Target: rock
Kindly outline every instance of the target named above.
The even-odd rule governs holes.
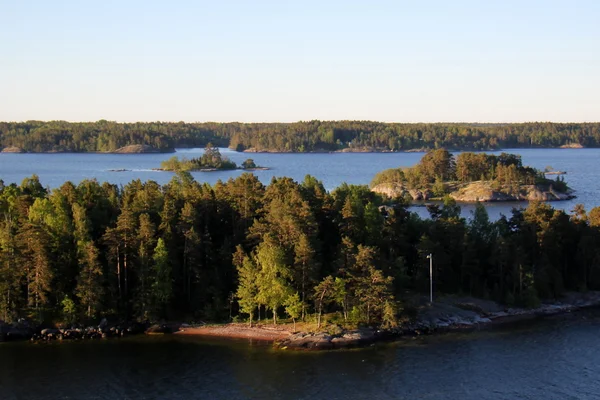
[[[173,331],[172,327],[166,324],[157,324],[150,326],[145,332],[146,334],[151,335],[162,334],[173,333]]]
[[[390,198],[403,198],[409,196],[415,201],[429,200],[432,196],[432,192],[428,189],[411,189],[407,188],[404,184],[396,182],[391,183],[382,183],[375,186],[371,189],[373,192],[381,194],[386,196]]]
[[[45,336],[57,334],[59,333],[59,330],[52,328],[45,328],[47,329],[42,329],[40,333],[41,333],[42,336]]]
[[[552,187],[545,188],[538,185],[520,185],[515,192],[510,186],[495,187],[491,181],[476,181],[467,183],[453,182],[448,182],[449,196],[458,202],[493,202],[516,201],[555,201],[568,200],[574,198],[573,191],[568,191],[564,193],[558,192],[552,189]],[[403,183],[395,182],[378,184],[371,189],[372,191],[386,196],[390,198],[403,198],[409,196],[414,201],[420,201],[429,200],[434,197],[430,189],[409,189]]]
[[[26,152],[22,149],[18,147],[14,146],[9,146],[2,149],[1,153],[24,153]]]
[[[134,144],[136,145],[130,145],[122,147],[114,151],[113,153],[122,154],[140,154],[157,153],[174,152],[174,149],[168,149],[164,150],[158,149],[148,145]]]

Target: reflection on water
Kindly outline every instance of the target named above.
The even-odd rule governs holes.
[[[600,357],[595,349],[599,347],[600,311],[596,310],[516,325],[509,328],[407,339],[393,343],[376,345],[366,349],[329,352],[297,352],[275,351],[265,344],[249,345],[246,341],[169,336],[159,337],[140,337],[99,341],[54,343],[41,345],[26,343],[7,343],[0,345],[0,391],[5,399],[122,399],[160,399],[199,398],[222,399],[367,399],[500,399],[515,398],[536,399],[595,398],[600,392]]]

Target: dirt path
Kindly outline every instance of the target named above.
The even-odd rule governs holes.
[[[285,326],[278,327],[261,325],[250,327],[246,324],[236,324],[210,325],[199,327],[182,328],[175,334],[180,335],[197,335],[218,337],[239,338],[244,338],[271,342],[287,338],[291,333],[287,330]]]

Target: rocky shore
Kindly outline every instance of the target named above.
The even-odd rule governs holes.
[[[175,152],[175,149],[158,149],[154,147],[147,145],[128,145],[115,150],[111,153],[122,154],[141,154],[164,153],[171,153]]]
[[[448,195],[458,202],[499,202],[522,201],[558,201],[569,200],[575,198],[574,192],[570,189],[565,192],[559,192],[550,187],[544,187],[537,185],[521,185],[516,189],[507,186],[501,187],[495,187],[491,181],[475,181],[477,182],[463,183],[452,182],[448,184]],[[433,200],[436,198],[431,189],[415,189],[409,188],[401,183],[382,183],[375,186],[371,189],[373,192],[378,193],[390,198],[403,198],[410,197],[413,201]]]
[[[307,350],[327,350],[367,346],[376,342],[429,334],[480,329],[510,323],[521,320],[532,319],[574,311],[589,307],[600,306],[600,292],[589,292],[585,293],[569,293],[560,301],[543,303],[540,307],[532,309],[514,308],[505,308],[495,302],[471,298],[465,298],[450,296],[441,299],[432,305],[421,305],[416,320],[391,329],[380,329],[372,327],[367,327],[350,331],[337,327],[337,332],[295,333],[284,339],[276,342],[275,346],[280,349]]]
[[[448,296],[438,299],[431,305],[423,298],[417,299],[417,317],[394,328],[384,329],[373,327],[362,327],[358,329],[348,330],[336,325],[326,325],[326,332],[293,332],[292,325],[269,325],[260,324],[250,327],[243,323],[189,325],[180,323],[155,324],[134,322],[109,323],[105,318],[96,326],[86,326],[76,325],[60,328],[36,326],[25,319],[11,325],[0,320],[0,341],[30,340],[34,342],[115,338],[139,334],[155,335],[172,334],[256,340],[273,343],[275,348],[283,350],[329,350],[362,347],[378,342],[446,332],[484,329],[523,320],[539,318],[552,315],[571,312],[584,308],[600,306],[600,292],[587,292],[585,293],[568,293],[560,301],[546,302],[534,309],[514,308],[507,308],[495,302],[468,297]]]
[[[0,151],[3,153],[24,153],[26,152],[22,149],[18,147],[13,146],[9,146],[4,148]]]
[[[78,324],[74,324],[67,327],[50,327],[38,326],[28,320],[21,319],[15,323],[9,324],[0,320],[0,342],[23,340],[30,340],[34,342],[47,342],[57,340],[73,340],[96,339],[127,336],[141,334],[163,334],[177,332],[180,328],[181,324],[155,324],[135,322],[131,322],[109,323],[105,318],[96,326],[85,326]]]

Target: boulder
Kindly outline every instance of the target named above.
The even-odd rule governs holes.
[[[174,152],[174,149],[168,149],[164,150],[158,149],[148,145],[142,145],[137,144],[133,145],[130,145],[122,147],[114,151],[114,153],[121,154],[140,154],[155,153],[170,152]]]
[[[1,152],[4,153],[24,153],[26,152],[22,149],[18,147],[14,146],[9,146],[4,148],[3,148]]]
[[[144,332],[149,335],[164,334],[173,333],[173,331],[172,327],[166,324],[155,324],[151,326]]]

